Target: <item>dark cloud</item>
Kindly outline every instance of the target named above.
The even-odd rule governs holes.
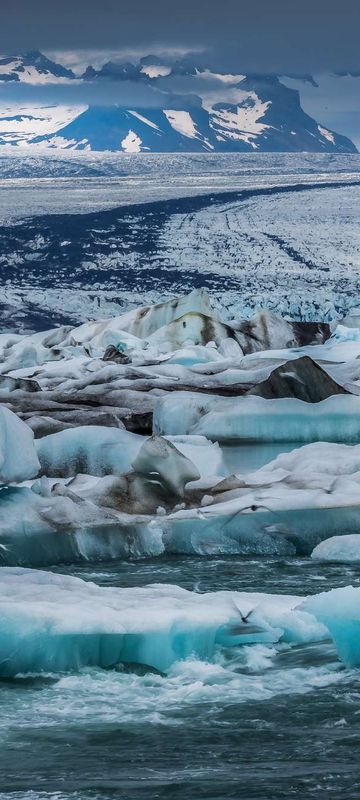
[[[19,0],[1,0],[0,48],[4,53],[37,48],[44,50],[104,49],[139,47],[143,45],[150,50],[152,45],[202,47],[211,48],[219,64],[249,72],[311,72],[321,70],[355,70],[360,68],[359,39],[360,5],[359,0],[266,0],[140,0],[135,2],[119,0]]]
[[[102,80],[98,82],[81,83],[76,81],[64,84],[53,84],[35,85],[23,83],[10,83],[0,84],[0,105],[4,106],[13,104],[18,106],[30,104],[49,105],[57,104],[74,105],[105,105],[116,104],[149,107],[163,107],[163,95],[155,89],[144,84],[130,81],[115,82]]]

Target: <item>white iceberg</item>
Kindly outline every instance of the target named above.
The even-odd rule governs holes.
[[[35,477],[39,472],[40,466],[34,443],[34,435],[31,429],[11,411],[4,406],[0,406],[0,482],[5,483],[19,482],[25,480]]]
[[[356,533],[340,536],[333,536],[318,544],[314,549],[310,557],[315,560],[346,563],[355,563],[360,562],[360,533]]]

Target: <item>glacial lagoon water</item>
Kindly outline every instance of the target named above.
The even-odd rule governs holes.
[[[96,800],[152,798],[175,800],[182,798],[257,800],[300,798],[358,798],[360,789],[360,768],[358,756],[360,741],[360,673],[340,663],[331,641],[296,646],[261,644],[229,649],[219,647],[211,663],[191,659],[174,664],[166,677],[130,666],[126,671],[86,669],[77,673],[21,676],[2,682],[0,694],[0,800]],[[360,586],[360,565],[318,564],[306,558],[200,557],[166,557],[150,560],[52,568],[53,572],[70,574],[106,587],[132,587],[158,583],[175,584],[197,592],[214,592],[222,589],[305,595],[347,585]]]

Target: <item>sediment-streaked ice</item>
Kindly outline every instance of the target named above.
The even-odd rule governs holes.
[[[309,327],[260,311],[252,320],[223,323],[212,308],[211,298],[203,291],[195,290],[188,295],[73,328],[65,326],[30,336],[1,334],[2,373],[0,377],[0,397],[5,415],[17,411],[30,443],[33,428],[36,434],[36,451],[31,471],[3,474],[3,483],[41,477],[32,484],[3,488],[0,494],[1,563],[43,565],[61,562],[156,555],[165,552],[193,554],[310,554],[319,542],[334,535],[358,533],[360,521],[359,482],[360,396],[360,337],[354,328],[341,327],[330,337],[330,327],[316,322]],[[246,461],[249,444],[291,449],[291,441],[298,447],[254,472]],[[315,390],[297,392],[306,400],[297,398],[295,386],[317,379]],[[229,467],[223,451],[229,445],[238,452]],[[256,391],[265,385],[265,396],[256,396]],[[270,343],[283,349],[266,349]],[[301,442],[313,442],[299,449]]]
[[[37,451],[41,466],[42,474],[61,477],[74,476],[79,473],[89,473],[95,475],[120,474],[128,471],[144,440],[141,436],[121,429],[90,425],[70,429],[46,436],[37,441]]]

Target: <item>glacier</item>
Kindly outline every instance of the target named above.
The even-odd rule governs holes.
[[[146,154],[84,154],[64,151],[30,154],[12,147],[1,148],[0,217],[1,265],[4,277],[3,298],[3,319],[13,331],[39,330],[60,323],[75,325],[95,317],[115,316],[127,308],[154,303],[201,285],[213,293],[224,320],[247,316],[262,307],[296,319],[336,321],[358,304],[357,258],[359,156],[260,155],[246,154],[152,155],[150,161]],[[50,282],[47,267],[50,259],[55,268]],[[15,243],[21,230],[22,248]],[[339,207],[346,208],[343,215],[336,214]]]

